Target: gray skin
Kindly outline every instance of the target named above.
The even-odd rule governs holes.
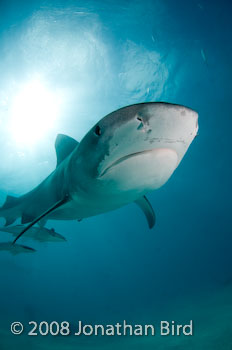
[[[0,243],[0,251],[7,251],[13,255],[16,255],[22,253],[32,253],[36,252],[36,250],[32,248],[28,247],[24,245],[14,244],[13,246],[12,242],[4,242]]]
[[[53,229],[49,229],[44,227],[33,226],[35,227],[31,227],[25,234],[25,237],[27,237],[40,242],[59,242],[66,241],[66,238],[58,233]],[[26,225],[16,225],[14,226],[4,227],[0,227],[0,231],[10,233],[14,236],[18,236],[25,226]]]
[[[58,166],[38,187],[18,198],[8,198],[0,211],[0,215],[6,218],[6,224],[10,224],[20,216],[23,223],[31,222],[58,202],[66,198],[62,205],[49,213],[45,219],[69,220],[82,219],[116,209],[131,202],[139,200],[148,192],[161,187],[170,177],[179,164],[198,131],[198,116],[196,112],[183,106],[164,103],[143,103],[122,108],[108,115],[99,121],[85,136],[79,144],[72,139],[58,134],[56,146]]]

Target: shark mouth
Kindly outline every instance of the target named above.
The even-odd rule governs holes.
[[[138,152],[133,153],[122,157],[110,164],[108,167],[103,170],[99,176],[100,177],[104,176],[110,169],[126,160],[130,158],[136,157],[136,156],[149,153],[153,151],[153,149],[149,149],[151,150],[146,150]]]

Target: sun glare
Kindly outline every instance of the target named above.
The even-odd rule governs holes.
[[[59,112],[59,104],[60,106],[59,98],[43,84],[39,80],[35,80],[23,86],[21,90],[13,100],[12,107],[10,113],[10,131],[15,142],[26,145],[33,145],[52,129],[57,119]]]

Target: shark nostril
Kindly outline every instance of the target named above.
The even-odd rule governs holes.
[[[138,127],[137,126],[137,130],[139,130],[143,128],[144,127],[143,120],[141,117],[137,116],[137,118],[136,118],[140,123]]]
[[[141,122],[137,128],[137,130],[143,129],[144,126],[142,122]]]

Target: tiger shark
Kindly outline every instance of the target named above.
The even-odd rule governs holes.
[[[57,136],[55,144],[57,163],[56,169],[42,182],[35,188],[29,192],[19,197],[7,196],[5,203],[0,209],[0,216],[4,217],[6,226],[12,224],[17,218],[21,218],[21,224],[28,224],[15,239],[13,243],[25,232],[38,221],[42,227],[48,219],[59,220],[80,220],[116,209],[135,201],[145,214],[150,229],[155,225],[155,214],[151,205],[145,195],[149,192],[157,189],[165,184],[178,166],[198,131],[198,114],[191,109],[183,106],[162,102],[147,102],[128,106],[115,111],[102,118],[97,124],[92,127],[79,143],[72,138],[61,134]]]

